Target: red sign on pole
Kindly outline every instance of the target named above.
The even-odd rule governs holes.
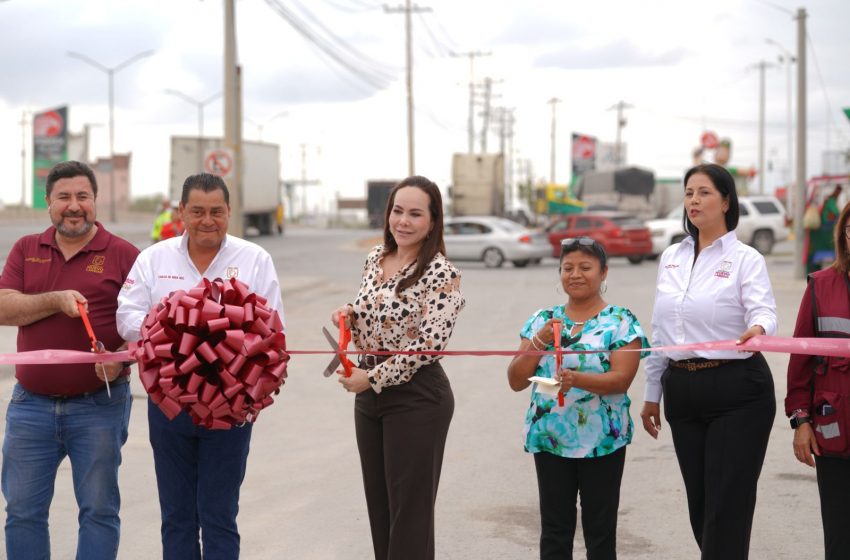
[[[717,135],[712,131],[705,131],[701,136],[701,144],[703,148],[710,149],[715,149],[718,145],[719,141]]]
[[[220,176],[224,178],[228,178],[233,170],[233,155],[230,150],[220,149],[209,150],[205,155],[203,166],[205,172]]]

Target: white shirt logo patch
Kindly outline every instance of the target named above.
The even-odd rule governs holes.
[[[732,267],[732,262],[724,260],[720,262],[716,271],[714,275],[721,278],[729,278]]]
[[[229,279],[238,277],[239,270],[238,267],[227,267],[226,270],[226,277]]]

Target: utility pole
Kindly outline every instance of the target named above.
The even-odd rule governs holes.
[[[26,207],[26,187],[27,183],[26,178],[27,174],[26,157],[26,148],[27,144],[26,137],[27,126],[29,122],[27,118],[29,111],[25,110],[22,113],[19,123],[21,127],[21,199],[20,204],[21,208]]]
[[[806,271],[805,234],[803,226],[803,220],[806,192],[806,150],[807,146],[806,131],[807,122],[806,87],[806,22],[807,14],[805,8],[799,8],[796,15],[797,27],[797,120],[796,187],[794,191],[795,202],[793,219],[795,238],[794,244],[796,257],[794,271],[794,277],[798,279],[805,279]]]
[[[292,180],[284,181],[284,183],[294,188],[299,186],[303,188],[301,199],[301,211],[299,219],[304,220],[308,214],[307,198],[308,186],[321,184],[317,179],[311,180],[307,178],[307,143],[300,143],[301,173],[300,178]],[[290,197],[290,201],[294,216],[294,206]]]
[[[617,110],[617,126],[615,146],[615,155],[616,161],[615,165],[617,169],[621,168],[623,165],[622,148],[622,129],[626,126],[627,122],[623,111],[634,107],[621,100],[607,110]]]
[[[487,138],[489,131],[489,124],[491,113],[492,78],[484,78],[484,107],[482,115],[481,147],[481,154],[487,154]]]
[[[472,51],[461,53],[453,51],[449,54],[453,57],[469,57],[469,94],[468,131],[468,154],[474,153],[474,101],[475,93],[474,70],[474,59],[477,57],[490,56],[493,52]]]
[[[233,153],[233,167],[229,187],[230,195],[231,217],[229,224],[229,233],[238,237],[244,237],[244,223],[242,193],[242,159],[241,94],[240,73],[237,63],[237,48],[235,28],[235,0],[224,0],[224,147]]]
[[[551,127],[550,146],[551,150],[550,155],[550,182],[555,185],[556,181],[556,105],[562,101],[558,98],[553,97],[548,102],[551,106]]]
[[[765,167],[764,163],[765,157],[765,69],[774,66],[763,60],[758,63],[751,65],[750,68],[757,68],[759,71],[759,108],[758,131],[758,160],[757,173],[758,181],[757,185],[759,194],[764,194],[764,175]]]
[[[406,49],[406,76],[407,98],[407,118],[408,140],[408,174],[412,176],[415,172],[414,120],[413,75],[412,34],[412,13],[430,12],[431,8],[411,4],[411,0],[406,0],[405,5],[394,8],[384,5],[384,9],[385,13],[404,13],[405,17]]]
[[[500,152],[503,158],[504,208],[506,210],[513,208],[513,176],[512,151],[514,115],[514,108],[498,107],[495,111],[500,124],[499,134],[500,140]]]

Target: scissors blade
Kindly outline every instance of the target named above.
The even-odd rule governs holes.
[[[334,357],[329,364],[325,369],[323,373],[324,376],[327,377],[331,376],[337,369],[341,365],[340,359],[338,354],[334,356]],[[322,329],[324,335],[331,346],[334,350],[338,352],[339,348],[337,342],[330,333],[324,326]]]

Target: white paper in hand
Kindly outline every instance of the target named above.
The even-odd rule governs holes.
[[[528,381],[536,383],[538,392],[552,396],[557,396],[560,389],[560,382],[557,380],[552,378],[537,376],[531,376]]]

